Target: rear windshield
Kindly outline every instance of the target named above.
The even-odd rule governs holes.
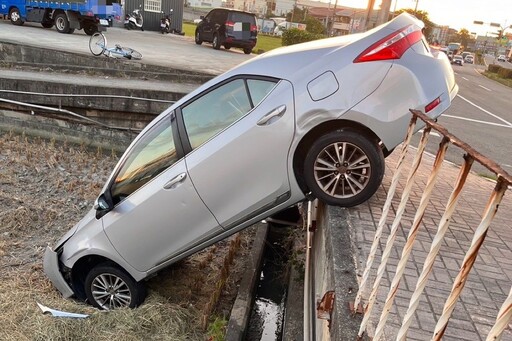
[[[252,24],[255,25],[255,17],[252,15],[244,13],[233,13],[233,11],[230,15],[230,21],[237,22],[247,22]]]

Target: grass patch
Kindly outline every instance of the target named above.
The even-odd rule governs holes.
[[[253,52],[259,54],[278,48],[282,46],[282,42],[281,37],[270,36],[259,34],[256,46],[253,50]],[[184,22],[182,29],[186,36],[190,37],[194,37],[195,35],[196,24]]]
[[[161,271],[158,276],[148,280],[148,299],[138,308],[103,312],[76,300],[63,298],[42,272],[42,259],[46,245],[52,245],[89,210],[118,159],[113,151],[89,148],[64,141],[60,142],[0,131],[0,208],[0,318],[0,337],[1,341],[50,340],[121,340],[125,341],[146,340],[209,340],[206,326],[218,316],[228,316],[237,293],[237,282],[243,274],[246,256],[255,230],[250,228],[189,257]],[[91,314],[88,319],[66,319],[43,315],[37,306],[36,301],[55,309],[78,313]],[[215,329],[220,332],[223,328],[219,326]]]
[[[497,181],[498,178],[497,175],[494,174],[482,173],[477,174],[481,177],[494,181]]]
[[[497,73],[493,73],[485,70],[483,74],[487,77],[504,85],[510,87],[512,87],[512,79],[503,78],[498,75]]]

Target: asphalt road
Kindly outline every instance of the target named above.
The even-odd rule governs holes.
[[[479,152],[501,165],[508,173],[512,173],[512,153],[510,149],[512,145],[512,89],[489,79],[479,73],[478,69],[483,70],[483,67],[469,64],[463,66],[453,65],[454,70],[459,88],[459,93],[448,110],[437,121],[444,126],[452,133],[470,145]],[[447,160],[460,165],[462,161],[460,149],[453,146],[448,150],[446,158]],[[431,134],[430,141],[427,151],[435,153],[441,138],[435,134]],[[492,175],[489,171],[475,163],[472,169],[478,173]],[[419,142],[419,133],[412,141]]]
[[[223,50],[214,50],[210,44],[195,45],[193,38],[171,34],[162,35],[160,32],[127,30],[123,28],[110,27],[104,33],[107,39],[108,47],[112,47],[116,44],[132,48],[142,53],[144,63],[166,66],[182,69],[192,69],[196,71],[208,73],[216,75],[222,73],[243,62],[250,59],[256,55],[245,55],[240,49]],[[26,44],[24,45],[38,46],[65,51],[75,52],[92,55],[89,49],[89,37],[81,29],[72,34],[62,34],[57,32],[55,28],[45,29],[39,24],[33,23],[26,23],[22,26],[14,26],[7,20],[0,20],[0,41]]]

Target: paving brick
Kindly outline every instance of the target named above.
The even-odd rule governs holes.
[[[499,309],[509,293],[512,279],[512,234],[510,230],[512,207],[512,195],[506,195],[492,224],[459,300],[456,304],[443,340],[459,340],[475,341],[484,340],[495,321]],[[480,223],[485,206],[494,186],[492,182],[470,174],[459,199],[459,203],[450,222],[450,226],[442,243],[440,253],[436,258],[424,293],[421,297],[419,307],[415,314],[413,324],[408,335],[408,340],[430,340],[464,258],[471,244],[475,230]],[[411,296],[435,235],[459,171],[458,167],[445,163],[426,210],[395,299],[395,306],[391,309],[389,322],[385,330],[386,340],[393,340],[400,326]],[[396,243],[390,257],[378,296],[377,312],[372,313],[369,331],[376,326],[380,313],[405,242],[416,213],[428,177],[432,169],[432,158],[424,156],[422,163],[418,171],[398,232]],[[355,210],[362,221],[353,222],[358,246],[368,254],[391,180],[398,157],[398,152],[386,159],[387,169],[383,185],[368,204],[358,206]],[[397,187],[383,233],[383,238],[377,252],[376,262],[380,261],[380,257],[400,202],[409,168],[414,152],[409,151],[402,176]],[[512,341],[512,330],[510,326],[504,333],[502,340]],[[376,271],[378,263],[371,266]]]

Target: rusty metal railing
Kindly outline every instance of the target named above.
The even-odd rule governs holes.
[[[463,289],[501,201],[507,189],[512,183],[512,177],[496,163],[479,153],[466,143],[456,137],[443,127],[418,110],[411,110],[412,116],[407,133],[376,231],[354,305],[354,310],[357,311],[362,299],[363,292],[366,288],[370,273],[396,190],[397,184],[402,175],[406,155],[418,118],[426,124],[401,196],[401,200],[396,212],[381,258],[373,285],[367,303],[364,307],[364,316],[358,334],[360,340],[367,329],[370,317],[376,300],[377,292],[392,250],[394,247],[399,225],[403,225],[402,216],[427,144],[430,131],[435,130],[443,136],[429,177],[419,203],[386,298],[384,306],[375,330],[374,341],[382,338],[385,326],[410,255],[441,168],[449,144],[459,147],[465,153],[464,161],[432,242],[430,250],[424,262],[423,267],[396,338],[398,340],[406,340],[408,331],[426,285],[433,268],[435,259],[439,252],[463,188],[474,161],[479,163],[497,176],[496,184],[490,195],[479,224],[474,233],[473,238],[452,287],[441,314],[433,331],[432,340],[441,340],[445,332],[454,309]],[[497,315],[496,320],[487,337],[487,341],[501,339],[501,335],[512,319],[512,289]]]

